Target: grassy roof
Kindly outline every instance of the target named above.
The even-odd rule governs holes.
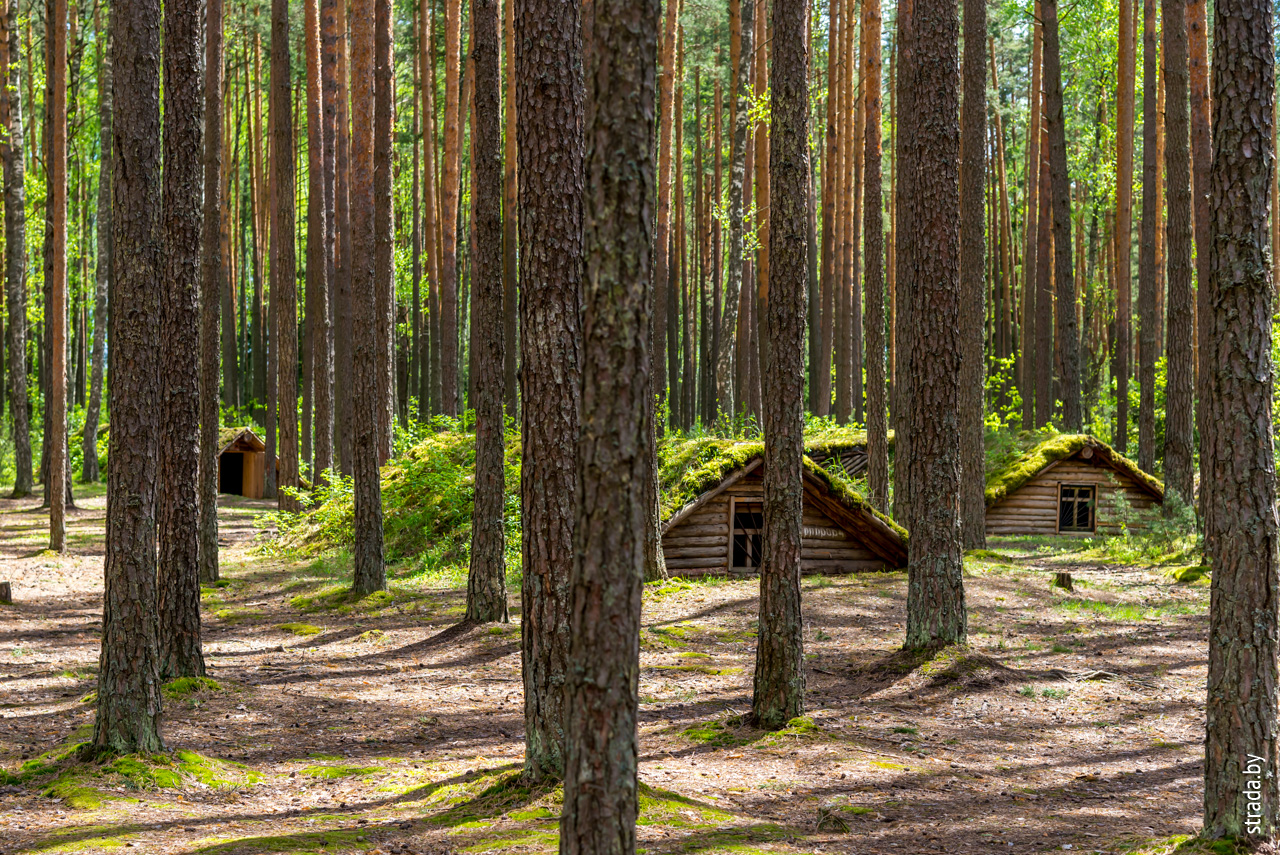
[[[1023,454],[990,474],[986,482],[985,500],[988,507],[1001,501],[1030,481],[1046,467],[1055,462],[1071,457],[1087,447],[1092,448],[1102,462],[1112,466],[1134,480],[1145,489],[1162,498],[1164,490],[1163,484],[1153,476],[1140,469],[1136,464],[1093,436],[1086,434],[1061,434],[1044,440],[1032,447]]]
[[[818,464],[807,454],[803,460],[806,470],[825,485],[829,491],[847,505],[869,513],[887,526],[905,541],[909,538],[908,531],[897,523],[893,519],[877,510],[855,487],[843,470],[832,470]]]
[[[669,434],[659,445],[659,461],[660,517],[665,520],[706,491],[713,488],[728,475],[764,452],[763,440],[747,440],[707,436],[687,437]],[[867,444],[865,431],[852,428],[831,426],[810,434],[805,438],[805,454],[815,456],[835,450]]]
[[[253,435],[258,442],[263,443],[262,439],[255,434],[250,426],[240,426],[238,427],[220,427],[218,435],[218,449],[224,449],[235,441],[243,434],[247,432]]]

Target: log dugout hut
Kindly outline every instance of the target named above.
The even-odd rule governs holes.
[[[667,570],[677,576],[726,575],[749,575],[758,573],[763,533],[763,458],[756,456],[726,474],[663,523],[662,544]],[[847,485],[841,484],[811,459],[806,459],[803,473],[802,572],[807,574],[891,570],[906,565],[906,531],[873,509]]]
[[[985,528],[987,536],[1012,535],[1047,535],[1084,536],[1117,534],[1126,523],[1130,529],[1143,529],[1143,512],[1163,504],[1164,490],[1161,482],[1099,440],[1089,435],[1064,435],[1045,441],[987,479]]]
[[[220,429],[218,463],[218,493],[240,495],[249,498],[262,498],[264,490],[265,460],[265,442],[250,429],[246,427]]]

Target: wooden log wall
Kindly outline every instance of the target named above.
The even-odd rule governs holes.
[[[755,570],[741,571],[729,567],[730,508],[732,499],[763,503],[763,483],[761,475],[757,472],[747,476],[707,502],[665,534],[662,541],[667,568],[672,575],[685,576],[712,575],[754,575]],[[806,501],[802,519],[802,573],[840,573],[887,570],[886,562],[829,517]]]

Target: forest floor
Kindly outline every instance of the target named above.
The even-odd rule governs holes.
[[[750,703],[757,597],[755,580],[671,582],[646,586],[642,636],[639,847],[650,853],[902,853],[1165,852],[1200,825],[1208,579],[1176,584],[1162,568],[1108,565],[1063,545],[1002,540],[965,561],[971,647],[921,661],[897,653],[905,629],[905,573],[804,579],[807,715],[772,735],[740,725]],[[206,663],[214,684],[166,688],[163,734],[172,755],[83,765],[70,750],[91,728],[101,625],[104,505],[102,488],[78,489],[65,558],[45,553],[47,517],[33,500],[0,500],[0,580],[13,582],[15,605],[0,608],[0,771],[0,854],[132,851],[151,853],[338,853],[555,852],[560,793],[520,785],[523,728],[517,595],[511,625],[459,626],[466,589],[397,583],[389,593],[354,602],[338,588],[350,565],[341,558],[291,563],[254,551],[267,503],[222,497],[223,582],[204,593]],[[1054,570],[1070,570],[1077,586],[1073,594],[1049,586]]]

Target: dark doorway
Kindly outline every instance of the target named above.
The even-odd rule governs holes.
[[[240,495],[244,494],[243,486],[244,454],[240,452],[225,452],[219,456],[219,492]]]

